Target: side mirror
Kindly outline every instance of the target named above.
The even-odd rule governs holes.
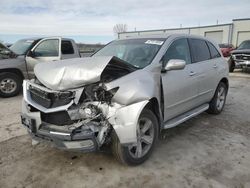
[[[27,56],[34,58],[35,56],[35,52],[30,50],[27,54]]]
[[[185,68],[186,62],[184,60],[178,59],[172,59],[168,61],[164,68],[165,71],[176,70],[180,70]]]

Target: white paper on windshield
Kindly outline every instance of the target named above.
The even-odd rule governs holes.
[[[33,40],[27,40],[24,42],[29,43],[33,43],[35,41]]]
[[[158,45],[162,45],[164,42],[165,41],[153,40],[148,40],[144,43],[147,44],[151,44]]]

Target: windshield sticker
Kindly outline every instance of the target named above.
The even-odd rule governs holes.
[[[144,43],[147,44],[151,44],[158,45],[162,45],[164,42],[165,41],[153,40],[148,40]]]
[[[33,43],[35,41],[33,40],[27,40],[24,42],[29,43]]]

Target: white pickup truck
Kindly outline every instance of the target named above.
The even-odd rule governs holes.
[[[20,40],[15,43],[9,48],[3,49],[2,47],[0,50],[0,97],[11,97],[17,95],[21,91],[23,79],[29,79],[34,78],[34,67],[37,63],[55,61],[64,59],[75,58],[79,58],[80,54],[77,46],[74,40],[66,38],[56,37],[47,37],[45,38],[36,38],[24,39]]]

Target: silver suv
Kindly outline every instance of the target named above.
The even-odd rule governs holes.
[[[57,62],[36,65],[35,70],[36,79],[23,82],[24,97],[22,109],[22,123],[28,130],[33,139],[51,141],[59,148],[68,150],[87,151],[97,151],[103,149],[103,145],[110,146],[118,160],[129,165],[137,165],[143,163],[151,154],[161,130],[173,127],[205,111],[214,114],[218,114],[223,110],[229,85],[228,80],[228,66],[219,49],[217,44],[205,38],[196,36],[171,34],[172,35],[145,36],[113,41],[99,51],[91,57],[64,60]]]

